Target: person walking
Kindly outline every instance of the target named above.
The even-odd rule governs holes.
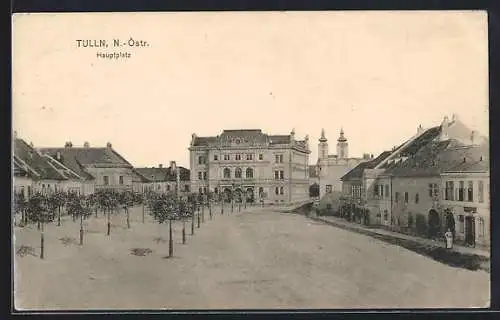
[[[453,235],[450,229],[448,229],[444,236],[445,236],[446,242],[446,249],[452,249],[453,245]]]

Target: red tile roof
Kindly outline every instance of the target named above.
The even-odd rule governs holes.
[[[176,174],[174,170],[170,167],[166,168],[149,168],[135,168],[136,171],[142,176],[146,178],[149,182],[153,182],[176,181]],[[190,171],[184,167],[178,166],[180,177],[180,181],[190,181]]]
[[[360,163],[355,167],[343,176],[341,178],[342,181],[347,181],[353,179],[361,179],[363,174],[364,169],[372,169],[374,168],[383,161],[391,155],[393,153],[390,151],[384,151],[377,157],[369,161],[362,162]]]

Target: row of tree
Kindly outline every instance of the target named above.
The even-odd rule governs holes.
[[[127,228],[130,228],[130,207],[142,205],[142,222],[144,223],[146,210],[157,223],[164,223],[169,222],[169,255],[173,255],[172,226],[172,220],[182,220],[183,224],[182,237],[184,244],[186,240],[185,224],[191,217],[191,234],[194,235],[195,215],[197,211],[198,229],[200,225],[200,219],[204,222],[204,212],[207,207],[212,220],[212,203],[217,202],[221,204],[220,214],[224,214],[224,202],[229,198],[221,194],[215,194],[211,192],[206,194],[193,193],[183,197],[179,197],[173,193],[157,193],[153,191],[142,193],[127,191],[120,192],[112,189],[104,189],[86,196],[70,192],[57,192],[49,194],[35,193],[26,200],[22,193],[15,194],[14,205],[14,212],[21,216],[20,227],[32,223],[36,223],[38,228],[41,232],[41,250],[40,257],[43,258],[44,252],[44,224],[51,222],[57,222],[57,226],[61,226],[61,217],[63,213],[72,217],[73,223],[80,219],[80,246],[84,241],[84,225],[83,221],[93,215],[97,218],[100,211],[106,218],[107,236],[111,234],[111,216],[122,212],[126,213]],[[230,197],[231,211],[234,212],[234,199]],[[241,212],[241,202],[237,207]]]

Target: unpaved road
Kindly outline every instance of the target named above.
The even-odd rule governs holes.
[[[34,256],[16,257],[16,307],[24,309],[170,309],[337,308],[418,308],[484,307],[489,305],[489,274],[482,271],[471,271],[450,267],[402,248],[381,242],[372,238],[309,220],[302,216],[253,209],[251,213],[227,213],[222,217],[217,209],[215,220],[209,220],[206,212],[205,222],[192,238],[187,224],[188,244],[180,244],[180,223],[175,224],[175,258],[164,259],[168,252],[168,242],[156,241],[160,237],[168,239],[168,226],[154,224],[148,218],[145,224],[140,223],[140,209],[132,212],[132,229],[127,229],[122,215],[113,219],[115,226],[110,237],[105,236],[105,225],[102,217],[87,220],[87,232],[84,247],[61,241],[64,236],[78,239],[78,224],[68,220],[63,227],[48,226],[46,234],[46,260],[41,260]],[[16,249],[21,245],[30,246],[39,251],[39,234],[36,228],[16,228]],[[132,248],[150,248],[152,253],[143,257],[130,254]]]

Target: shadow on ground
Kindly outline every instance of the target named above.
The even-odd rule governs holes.
[[[423,244],[412,240],[406,239],[396,238],[386,235],[376,234],[367,230],[357,229],[327,221],[311,218],[314,220],[319,221],[343,229],[356,232],[360,234],[366,235],[390,244],[399,246],[418,254],[432,258],[434,260],[452,267],[456,267],[474,271],[479,270],[490,272],[490,259],[481,255],[470,254],[449,250],[436,244],[434,245]]]

